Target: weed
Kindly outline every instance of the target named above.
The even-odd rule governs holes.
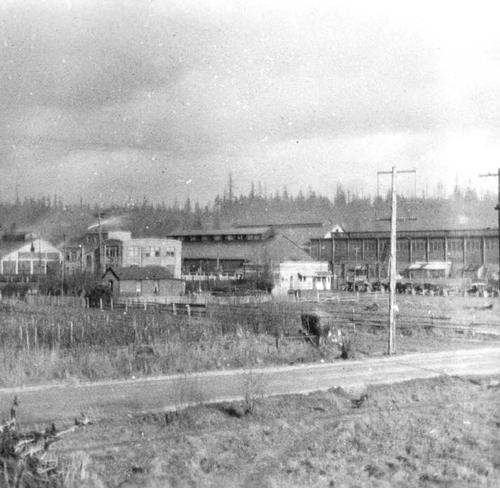
[[[251,371],[245,373],[243,376],[243,405],[242,405],[244,414],[256,414],[259,406],[264,398],[265,394],[265,379],[263,374],[258,374]]]
[[[88,463],[81,462],[75,463],[68,461],[61,461],[57,455],[50,450],[50,446],[54,443],[61,440],[64,436],[90,424],[90,420],[85,416],[80,419],[75,419],[75,424],[69,428],[61,430],[56,428],[55,424],[43,431],[22,431],[17,421],[17,410],[20,403],[16,394],[10,410],[10,419],[0,424],[0,475],[5,484],[1,486],[27,488],[40,486],[53,487],[74,486],[76,481],[89,485],[90,478],[86,467]]]
[[[355,342],[353,336],[347,335],[349,336],[345,336],[340,345],[341,347],[341,358],[346,360],[349,359],[355,359],[356,355],[356,351]]]

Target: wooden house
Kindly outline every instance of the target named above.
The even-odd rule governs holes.
[[[158,266],[150,266],[144,267],[131,266],[127,267],[108,267],[102,278],[103,282],[110,287],[114,298],[141,297],[155,299],[153,298],[176,296],[183,294],[185,290],[185,282],[179,279],[173,278],[172,273],[164,267]]]

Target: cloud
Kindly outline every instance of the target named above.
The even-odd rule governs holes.
[[[108,184],[121,197],[147,193],[175,195],[176,189],[167,178],[193,178],[192,194],[221,191],[220,177],[236,167],[245,178],[266,180],[266,169],[278,186],[294,177],[304,161],[312,161],[316,174],[332,177],[324,167],[334,161],[338,178],[362,177],[373,160],[422,164],[423,159],[447,166],[445,146],[470,129],[483,130],[485,142],[498,127],[499,52],[490,41],[499,38],[492,22],[486,24],[487,35],[473,36],[467,28],[468,13],[455,6],[456,21],[448,19],[449,13],[418,4],[410,7],[386,1],[379,4],[309,1],[278,2],[202,1],[137,2],[132,0],[27,1],[7,0],[0,7],[3,48],[0,52],[1,72],[0,164],[7,170],[3,180],[12,182],[28,169],[40,176],[38,187],[26,184],[25,191],[52,189],[56,181],[77,182],[83,195],[104,195]],[[102,169],[97,180],[91,176],[95,167]],[[452,23],[448,39],[444,22]],[[346,171],[346,161],[357,166]],[[316,181],[312,172],[307,181]]]
[[[419,83],[423,73],[432,70],[419,43],[400,33],[396,43],[390,33],[375,26],[359,25],[340,11],[333,10],[325,17],[310,11],[305,18],[279,11],[238,10],[209,17],[203,9],[186,11],[147,8],[145,3],[108,1],[101,2],[72,2],[64,9],[53,2],[42,3],[15,2],[8,20],[4,17],[4,48],[0,61],[4,67],[1,80],[4,89],[6,109],[22,119],[25,110],[36,107],[38,111],[55,108],[76,118],[86,118],[85,110],[94,110],[102,124],[113,123],[110,138],[114,144],[113,131],[131,135],[139,129],[129,120],[138,114],[150,133],[179,134],[174,126],[191,125],[196,118],[210,126],[214,139],[229,137],[260,137],[264,131],[271,137],[285,138],[321,131],[351,130],[380,124],[380,113],[385,105],[410,98],[416,89],[422,96],[426,87]],[[391,125],[412,122],[393,115],[381,122]]]
[[[126,99],[140,89],[153,89],[175,80],[184,68],[174,44],[165,42],[168,31],[172,37],[177,34],[171,27],[176,25],[175,20],[164,26],[155,21],[153,13],[140,4],[105,0],[101,2],[76,1],[68,3],[67,8],[55,1],[43,2],[15,1],[2,8],[3,40],[4,48],[1,52],[2,72],[2,85],[7,96],[3,99],[11,108],[27,106],[58,107],[63,109],[100,106]]]

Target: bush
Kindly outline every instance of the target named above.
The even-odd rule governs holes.
[[[103,306],[110,306],[112,297],[112,293],[111,289],[104,285],[95,286],[87,293],[85,297],[88,301],[90,307],[100,307],[102,301]]]
[[[19,298],[24,300],[26,296],[30,290],[30,286],[26,283],[9,283],[1,290],[2,297],[7,298]]]
[[[345,337],[345,338],[341,344],[341,358],[344,359],[355,359],[356,355],[355,346],[353,339],[350,337]]]

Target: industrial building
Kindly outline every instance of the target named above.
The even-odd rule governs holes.
[[[253,227],[249,228],[233,228],[205,231],[183,231],[172,234],[167,237],[182,242],[182,276],[214,274],[212,275],[229,275],[243,277],[254,272],[263,266],[270,264],[274,265],[284,261],[313,261],[310,255],[298,244],[289,238],[275,231],[270,227]]]
[[[1,237],[0,246],[0,274],[10,280],[18,281],[24,277],[27,281],[31,280],[33,276],[44,275],[51,269],[57,272],[60,268],[62,260],[62,253],[57,248],[47,241],[32,233],[16,233],[12,234],[5,234]]]
[[[181,251],[182,245],[179,240],[160,238],[133,238],[129,231],[100,229],[102,230],[90,232],[64,246],[65,262],[65,268],[68,273],[79,271],[95,272],[100,271],[104,272],[109,266],[120,267],[130,267],[134,266],[142,268],[156,266],[166,269],[173,278],[180,278],[181,272]]]
[[[412,278],[461,278],[498,280],[499,260],[499,231],[495,228],[469,229],[461,228],[437,230],[433,229],[406,229],[397,230],[396,254],[397,273]],[[362,276],[368,280],[382,280],[388,277],[390,246],[390,231],[342,231],[334,232],[327,238],[311,239],[311,256],[317,260],[328,260],[338,283],[344,283],[356,276]]]

